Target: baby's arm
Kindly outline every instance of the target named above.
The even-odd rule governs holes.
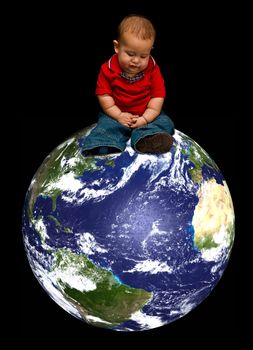
[[[146,125],[154,120],[160,113],[163,105],[164,99],[164,98],[157,97],[155,98],[151,98],[148,104],[146,109],[143,114],[143,115],[138,118],[135,119],[135,123],[131,126],[134,128],[139,127]]]
[[[101,107],[105,114],[116,120],[123,125],[129,127],[132,125],[132,118],[134,117],[131,113],[123,112],[119,109],[114,100],[112,96],[105,94],[103,95],[98,95],[98,100]]]
[[[161,112],[162,107],[164,102],[164,98],[158,97],[154,98],[151,98],[149,102],[145,111],[142,116],[146,121],[148,123],[152,122]]]

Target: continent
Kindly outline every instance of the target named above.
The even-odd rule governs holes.
[[[103,268],[98,268],[88,259],[83,255],[78,255],[65,249],[61,249],[56,252],[51,276],[52,280],[56,283],[59,289],[64,293],[65,297],[75,305],[79,311],[82,310],[82,315],[89,323],[93,319],[99,320],[101,324],[114,326],[130,319],[132,314],[140,310],[152,297],[152,293],[138,288],[132,288],[121,283],[117,277],[111,272]]]
[[[192,223],[194,230],[194,243],[200,250],[213,248],[220,245],[231,246],[234,236],[234,213],[232,200],[226,183],[224,180],[223,185],[216,183],[215,179],[213,179],[203,182],[197,194],[199,199],[199,201],[195,208]]]
[[[51,197],[53,208],[55,211],[57,197],[65,190],[69,190],[76,191],[79,184],[77,177],[82,175],[85,170],[94,171],[98,169],[92,158],[83,158],[80,152],[80,149],[77,140],[78,134],[66,141],[51,152],[49,156],[44,161],[33,178],[28,194],[29,196],[28,213],[31,220],[33,216],[33,208],[37,198],[39,195]]]
[[[190,173],[191,178],[195,183],[199,183],[199,184],[203,181],[202,170],[203,165],[205,165],[218,171],[220,171],[219,170],[217,166],[204,149],[199,146],[196,142],[189,137],[183,137],[184,141],[186,141],[186,145],[182,147],[182,154],[186,155],[191,163],[193,164],[193,167],[188,169],[189,175]]]

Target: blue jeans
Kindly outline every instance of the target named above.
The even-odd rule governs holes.
[[[98,123],[88,136],[83,140],[82,145],[82,151],[90,150],[95,148],[104,146],[117,148],[120,151],[124,151],[127,142],[131,137],[131,146],[136,150],[136,145],[139,140],[147,136],[152,135],[159,133],[167,133],[173,136],[174,130],[174,124],[172,121],[165,113],[161,112],[159,116],[152,122],[142,127],[132,129],[121,124],[115,120],[100,111],[99,116]]]

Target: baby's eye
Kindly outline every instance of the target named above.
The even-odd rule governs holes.
[[[144,55],[146,56],[142,55],[141,58],[144,59],[148,57],[148,55]]]
[[[135,54],[131,52],[127,52],[128,56],[133,57]]]

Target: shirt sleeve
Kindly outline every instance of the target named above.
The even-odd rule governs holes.
[[[97,95],[109,94],[110,96],[112,93],[110,78],[110,74],[109,70],[107,66],[109,64],[105,63],[107,64],[103,64],[100,70],[100,72],[98,76],[95,93]]]
[[[155,66],[152,71],[151,76],[151,97],[160,97],[164,98],[166,95],[166,91],[163,77],[162,76],[160,69],[157,64]]]

